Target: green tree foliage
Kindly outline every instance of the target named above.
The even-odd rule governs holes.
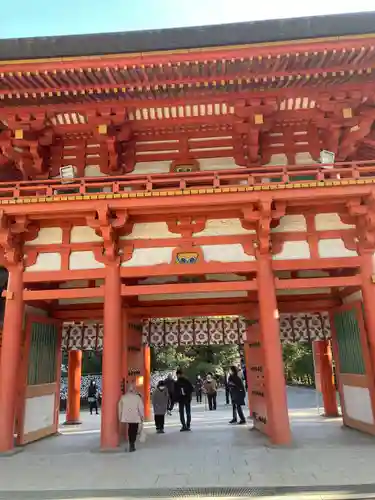
[[[184,370],[187,376],[193,378],[199,374],[203,375],[209,372],[215,373],[222,376],[224,370],[234,363],[237,363],[239,359],[239,350],[238,346],[218,346],[186,346],[182,347],[170,346],[160,348],[156,347],[152,349],[152,371],[163,370],[174,370],[180,367]]]
[[[314,368],[312,348],[311,343],[287,343],[283,345],[283,355],[285,372],[287,383],[300,384],[311,386],[314,385]]]

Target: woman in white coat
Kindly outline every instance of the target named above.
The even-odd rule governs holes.
[[[129,451],[131,452],[135,451],[135,444],[140,424],[142,424],[144,419],[144,406],[142,398],[136,391],[135,385],[130,385],[125,395],[122,396],[119,402],[119,422],[128,424],[128,431]]]

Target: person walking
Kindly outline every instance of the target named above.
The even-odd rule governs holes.
[[[237,413],[240,420],[238,424],[246,424],[246,420],[242,408],[245,404],[245,390],[244,385],[242,380],[239,376],[237,367],[233,366],[230,369],[230,374],[228,380],[228,384],[232,401],[233,417],[229,424],[237,423]]]
[[[134,452],[136,448],[135,447],[136,439],[144,419],[144,406],[142,398],[137,392],[134,384],[130,384],[126,393],[120,399],[118,406],[119,419],[121,423],[128,424],[128,430],[129,452]]]
[[[197,403],[202,403],[202,395],[203,383],[202,379],[200,375],[197,375],[196,381],[195,384],[195,389],[196,399]]]
[[[90,415],[92,415],[95,409],[96,415],[100,414],[98,412],[98,389],[95,381],[93,380],[92,379],[88,388],[88,401],[89,405]]]
[[[209,410],[212,411],[217,409],[217,384],[211,373],[208,373],[206,379],[204,383],[204,390],[207,396],[208,402]]]
[[[165,385],[167,389],[169,396],[169,401],[167,411],[168,415],[172,415],[173,407],[174,409],[175,397],[175,381],[173,378],[173,374],[169,373],[166,380],[165,381]]]
[[[182,370],[180,368],[177,372],[177,380],[175,384],[175,391],[176,399],[179,405],[179,410],[181,425],[181,432],[190,431],[191,429],[191,404],[192,396],[194,389],[191,383],[183,374]],[[185,412],[186,414],[186,420],[185,417]]]
[[[230,371],[226,370],[224,370],[224,379],[225,393],[226,405],[229,405],[230,403],[230,391],[228,383],[228,380],[230,375]]]
[[[169,402],[169,394],[164,381],[158,381],[157,387],[153,393],[152,397],[152,401],[154,413],[154,417],[156,429],[157,433],[164,434],[165,416],[168,408]]]

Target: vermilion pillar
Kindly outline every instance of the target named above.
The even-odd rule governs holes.
[[[332,358],[332,352],[330,344],[328,340],[321,340],[313,342],[316,378],[320,385],[320,390],[322,394],[324,411],[326,417],[334,417],[338,416],[338,408],[336,394],[336,390],[334,378]]]
[[[375,284],[372,283],[373,265],[373,259],[372,252],[363,252],[361,257],[362,257],[361,269],[362,291],[363,305],[365,314],[364,315],[365,322],[368,340],[369,349],[372,362],[372,368],[375,373]]]
[[[267,389],[267,417],[270,428],[270,436],[272,443],[280,445],[286,445],[291,443],[291,434],[289,420],[282,354],[282,348],[280,340],[278,310],[271,257],[269,254],[264,255],[260,254],[258,260],[258,272],[257,276],[259,307],[259,315],[261,332],[264,345],[264,361],[265,381]]]
[[[81,396],[80,391],[82,367],[82,351],[78,350],[70,350],[68,357],[68,396],[66,418],[65,425],[75,425],[80,424],[80,402]]]
[[[23,267],[19,264],[8,268],[9,275],[3,329],[0,369],[0,453],[5,453],[13,450],[14,446],[14,429],[18,389],[17,384],[20,365],[23,321],[24,310],[23,291]]]
[[[122,329],[123,327],[122,335],[122,379],[124,383],[124,388],[126,392],[127,381],[128,383],[129,360],[130,358],[128,350],[129,346],[129,327],[128,323],[129,319],[127,311],[123,309],[122,316]]]
[[[150,395],[151,389],[151,363],[150,348],[147,344],[143,346],[144,366],[144,372],[143,374],[144,378],[143,383],[144,397],[145,419],[149,419],[151,416],[151,393]]]
[[[103,351],[103,361],[102,368],[103,372],[102,387],[103,391],[101,429],[101,449],[113,449],[119,446],[120,437],[118,415],[118,404],[121,394],[122,356],[122,321],[121,298],[121,281],[120,277],[119,266],[114,263],[106,266],[104,309],[104,328]]]
[[[251,399],[250,372],[250,348],[248,343],[247,340],[244,344],[244,354],[246,370],[247,393],[248,397],[249,414],[252,415],[251,406]]]

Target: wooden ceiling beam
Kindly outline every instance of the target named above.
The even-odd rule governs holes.
[[[353,64],[339,64],[322,68],[319,64],[314,67],[300,67],[296,69],[288,69],[275,71],[271,69],[267,71],[257,71],[256,73],[252,70],[230,74],[220,73],[203,76],[189,76],[177,78],[169,78],[166,74],[163,79],[157,78],[150,81],[127,81],[120,84],[106,83],[105,78],[103,81],[94,84],[86,77],[87,84],[78,84],[72,78],[69,73],[62,75],[65,77],[65,81],[71,79],[70,85],[63,84],[56,86],[52,86],[42,85],[30,87],[29,82],[20,75],[21,85],[18,80],[12,89],[0,89],[0,96],[8,96],[11,94],[17,95],[44,94],[52,93],[53,95],[66,93],[71,94],[75,93],[80,94],[90,93],[94,95],[97,88],[102,92],[125,89],[125,91],[140,89],[159,88],[166,85],[167,87],[192,85],[203,84],[201,85],[215,84],[219,81],[231,82],[236,81],[251,80],[256,82],[265,81],[272,78],[272,80],[299,79],[314,77],[321,75],[349,73],[353,72]],[[374,62],[361,62],[361,64],[355,65],[354,69],[355,73],[372,71],[375,67]]]
[[[121,112],[128,108],[137,109],[155,107],[201,104],[209,104],[235,102],[242,99],[274,99],[281,100],[299,97],[307,97],[316,100],[323,96],[333,98],[337,92],[359,94],[363,96],[374,95],[374,83],[364,83],[334,84],[330,85],[329,90],[321,87],[295,87],[276,89],[265,89],[261,91],[251,91],[229,92],[218,95],[192,95],[188,93],[183,97],[177,98],[141,99],[113,100],[100,101],[93,103],[92,100],[82,103],[82,96],[77,96],[80,102],[60,103],[44,103],[21,105],[7,105],[7,101],[3,100],[1,111],[2,119],[7,120],[21,115],[34,117],[43,114],[47,117],[52,117],[56,114],[70,112],[82,113],[93,112],[100,114],[104,111],[112,113]]]

